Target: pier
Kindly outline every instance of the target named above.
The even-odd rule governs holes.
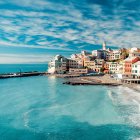
[[[23,72],[21,73],[14,73],[2,74],[0,75],[0,79],[13,78],[23,77],[36,76],[44,75],[47,73],[45,72]]]
[[[80,77],[80,75],[78,74],[47,74],[50,76],[54,76],[58,78],[71,78]]]
[[[85,77],[71,78],[69,79],[65,82],[62,84],[73,85],[99,85],[114,86],[118,86],[122,85],[122,83],[115,80],[111,78],[107,75],[103,76],[95,76]]]
[[[136,84],[140,84],[140,79],[122,79],[122,81],[121,79],[122,83],[132,84],[132,83]]]

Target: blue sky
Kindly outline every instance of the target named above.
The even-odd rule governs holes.
[[[100,46],[104,40],[106,41],[108,46],[115,47],[124,47],[128,48],[133,47],[139,47],[140,41],[140,0],[0,0],[0,63],[12,63],[41,62],[45,62],[57,53],[67,55],[78,52],[81,50],[92,50],[100,47]]]

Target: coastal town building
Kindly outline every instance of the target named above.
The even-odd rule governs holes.
[[[102,47],[102,49],[98,50],[93,50],[92,52],[92,56],[96,59],[104,59],[105,61],[107,53],[106,42],[103,42]]]
[[[136,50],[138,51],[134,51],[129,53],[129,57],[140,57],[140,50]]]
[[[120,61],[117,66],[117,72],[115,73],[119,74],[123,74],[123,69],[124,71],[123,67],[124,65],[124,61]]]
[[[68,59],[67,66],[69,68],[79,68],[78,62],[76,60]]]
[[[86,51],[81,51],[81,54],[84,56],[88,56],[92,54]]]
[[[103,68],[103,72],[107,74],[109,74],[109,62],[105,62]]]
[[[74,74],[87,74],[88,73],[88,69],[80,68],[77,69],[71,68],[69,69],[69,73]]]
[[[53,60],[50,61],[48,65],[48,72],[51,73],[65,73],[63,72],[67,71],[67,58],[63,57],[65,56],[60,55],[56,55]]]
[[[75,60],[78,64],[79,69],[80,68],[84,67],[84,60],[85,56],[81,54],[72,54],[70,59]]]
[[[70,68],[77,68],[75,69],[79,68],[83,68],[83,64],[81,63],[83,63],[80,59],[78,60],[79,59],[75,60],[66,58],[64,56],[60,55],[56,55],[53,60],[50,61],[48,67],[48,72],[51,73],[63,73],[67,72]]]
[[[95,59],[95,63],[97,64],[104,65],[105,61],[104,59]]]
[[[140,51],[140,49],[136,47],[133,47],[129,49],[129,54],[135,52],[137,52],[139,49]]]
[[[101,72],[101,70],[103,67],[103,65],[101,64],[95,64],[95,68],[93,70],[96,72]]]
[[[56,55],[49,63],[48,72],[51,73],[77,73],[75,74],[90,73],[95,72],[99,73],[101,72],[111,74],[120,74],[124,76],[136,77],[140,77],[140,49],[136,48],[133,48],[129,49],[123,48],[116,50],[114,50],[106,48],[106,43],[103,43],[102,48],[103,49],[97,50],[93,50],[91,53],[86,51],[81,51],[81,53],[77,54],[72,54],[70,58],[67,58],[61,55]]]
[[[104,50],[93,50],[92,53],[93,57],[95,57],[97,59],[106,59],[107,52]]]
[[[137,78],[140,78],[140,61],[135,62],[137,63],[132,64],[132,75]]]
[[[118,62],[108,62],[109,68],[109,72],[110,74],[114,74],[118,73],[118,64],[119,66]]]
[[[139,61],[139,57],[128,57],[128,58],[124,60],[124,74],[127,76],[131,76],[132,74],[132,64],[137,63],[135,62]]]
[[[92,70],[95,68],[95,61],[86,60],[88,61],[84,61],[84,67]]]
[[[121,58],[121,54],[120,50],[111,50],[113,51],[109,51],[106,56],[106,60],[117,60]]]

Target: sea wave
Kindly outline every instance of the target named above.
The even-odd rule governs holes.
[[[64,105],[57,104],[49,107],[44,107],[31,109],[24,113],[23,116],[24,126],[30,130],[34,131],[35,132],[41,131],[34,127],[32,127],[32,123],[33,123],[39,126],[39,124],[42,128],[43,131],[44,129],[42,124],[40,124],[38,123],[43,121],[41,121],[42,117],[44,121],[45,120],[47,119],[47,117],[53,116],[55,114],[57,116],[59,116],[63,114],[66,115],[70,115],[68,111],[67,113],[66,110],[64,108],[70,107],[71,105],[75,105],[83,103],[89,101],[87,100],[81,100],[73,103],[69,103]],[[36,113],[36,117],[34,117],[38,120],[34,120],[32,119],[35,115]],[[44,124],[44,127],[47,127],[47,122],[45,126]],[[45,117],[46,119],[44,119]]]
[[[139,92],[134,89],[132,89],[128,87],[121,86],[116,88],[108,90],[108,95],[111,100],[118,110],[119,113],[122,118],[123,118],[124,122],[130,125],[131,125],[135,126],[140,127],[140,92]]]

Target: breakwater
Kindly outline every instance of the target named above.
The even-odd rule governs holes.
[[[67,81],[69,82],[65,82],[62,84],[75,85],[99,85],[112,86],[119,86],[123,84],[113,83],[104,83],[90,82],[80,82],[82,81],[78,82],[73,82]]]
[[[62,84],[73,85],[98,85],[113,86],[118,86],[122,85],[122,83],[111,78],[110,77],[109,75],[106,75],[102,76],[98,76],[94,77],[96,76],[84,77],[71,78],[69,79],[65,82]]]
[[[14,73],[2,74],[0,75],[0,79],[12,78],[23,77],[36,76],[44,75],[47,73],[45,72],[23,72],[21,73]]]

